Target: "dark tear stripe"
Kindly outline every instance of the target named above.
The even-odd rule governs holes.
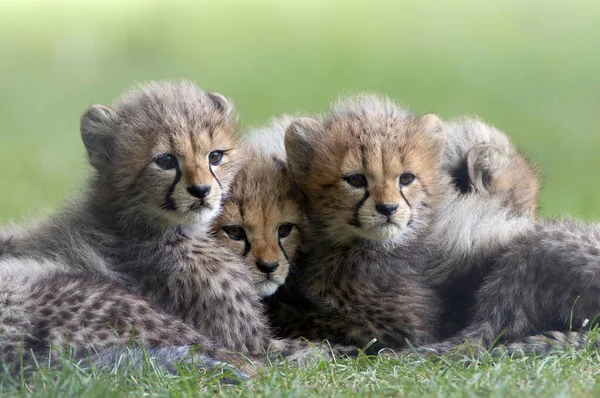
[[[217,182],[220,188],[221,190],[222,188],[222,186],[220,182],[214,173],[211,166],[209,164],[209,170],[211,174]]]
[[[248,236],[244,236],[244,240],[245,244],[244,253],[243,251],[242,257],[246,257],[249,252],[250,252],[251,246],[251,245],[247,237]]]
[[[289,258],[285,250],[282,245],[281,240],[280,238],[278,241],[278,245],[281,250],[283,253],[286,260],[289,261]]]
[[[367,199],[369,198],[370,194],[371,193],[367,190],[366,190],[364,195],[355,208],[353,219],[350,223],[350,224],[355,226],[360,227],[360,222],[358,218],[358,213],[360,209],[364,204]]]
[[[365,189],[365,194],[361,200],[359,202],[355,208],[353,216],[353,218],[350,223],[350,224],[355,226],[360,227],[360,222],[358,218],[358,213],[360,209],[364,204],[367,199],[369,198],[370,194],[370,193],[367,186]],[[365,174],[366,172],[366,165],[365,146],[361,144],[360,150],[361,148],[362,163]]]
[[[181,177],[181,171],[179,165],[177,165],[176,168],[176,174],[175,178],[168,191],[166,197],[166,207],[167,209],[175,211],[177,208],[172,198],[172,195],[174,191],[176,184],[180,181]]]
[[[403,198],[407,204],[410,210],[411,209],[412,209],[410,202],[407,200],[402,190],[403,189],[400,189],[400,193]]]

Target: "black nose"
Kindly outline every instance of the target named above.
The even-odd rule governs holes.
[[[192,185],[187,188],[187,191],[193,196],[197,198],[202,199],[206,197],[209,193],[211,190],[211,186],[209,185]]]
[[[257,259],[256,264],[259,270],[264,273],[268,274],[276,270],[279,266],[278,262],[265,262],[258,260]]]
[[[398,205],[392,204],[377,204],[376,206],[376,210],[381,214],[388,217],[395,213],[398,207]]]

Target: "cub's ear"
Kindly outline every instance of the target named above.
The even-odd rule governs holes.
[[[437,115],[431,113],[423,115],[420,119],[420,124],[421,128],[428,136],[433,148],[434,155],[441,159],[445,151],[447,132],[444,124]]]
[[[108,107],[100,105],[93,105],[84,112],[81,118],[80,125],[80,129],[82,140],[87,150],[89,163],[99,170],[110,164],[114,155],[114,131],[117,125],[118,117],[116,113]]]
[[[505,152],[498,146],[490,144],[479,144],[471,148],[467,154],[467,167],[470,184],[476,192],[484,192],[488,191],[492,195],[494,179],[509,167],[509,158]]]
[[[289,170],[295,180],[299,183],[307,176],[310,171],[310,165],[312,161],[315,146],[322,134],[323,130],[323,125],[318,121],[309,117],[304,117],[296,120],[290,124],[285,133],[285,147]]]
[[[226,116],[230,116],[233,111],[233,106],[231,102],[224,96],[218,93],[210,92],[206,94],[212,102],[218,112]]]

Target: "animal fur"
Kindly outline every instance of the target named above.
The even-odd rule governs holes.
[[[236,177],[222,211],[215,224],[214,231],[220,243],[239,256],[251,272],[257,289],[263,297],[272,295],[285,281],[289,272],[290,265],[301,243],[302,236],[306,233],[306,222],[302,206],[302,198],[299,190],[289,175],[283,144],[285,129],[293,119],[289,117],[275,119],[266,127],[252,130],[243,138],[249,160]]]
[[[303,352],[314,353],[312,348],[302,342],[273,339],[263,314],[259,295],[254,288],[251,274],[238,257],[216,243],[208,230],[210,221],[215,217],[243,160],[233,108],[227,99],[218,94],[204,92],[189,82],[147,84],[125,94],[110,107],[94,105],[81,118],[81,135],[94,171],[85,191],[48,219],[37,224],[16,229],[1,244],[2,259],[11,258],[0,269],[1,276],[24,275],[30,284],[39,283],[57,273],[72,273],[95,277],[117,284],[149,301],[154,306],[183,321],[219,347],[260,359],[268,349],[271,354],[302,358]],[[78,340],[79,329],[70,332],[70,339]]]
[[[175,364],[188,362],[204,368],[213,368],[225,365],[233,365],[248,372],[252,370],[242,357],[218,347],[215,343],[175,317],[154,308],[142,297],[99,278],[74,274],[56,273],[44,278],[29,279],[26,275],[3,276],[0,283],[0,358],[16,372],[23,366],[32,366],[36,363],[54,362],[66,354],[77,360],[90,361],[96,366],[115,366],[117,353],[122,362],[134,367],[140,363],[144,351],[167,370],[175,371]],[[35,266],[35,262],[29,263],[12,259],[0,261],[0,266],[7,266],[11,262]],[[108,361],[108,352],[112,353],[114,361]]]
[[[317,314],[302,330],[302,334],[311,339],[326,338],[337,343],[365,346],[375,338],[372,348],[404,347],[407,340],[416,345],[436,341],[444,336],[451,335],[465,323],[467,319],[453,319],[459,313],[468,314],[486,266],[479,267],[478,256],[501,246],[515,235],[531,228],[531,219],[517,215],[529,211],[526,206],[513,211],[501,195],[490,195],[483,200],[477,191],[459,193],[446,172],[453,170],[448,154],[457,154],[456,146],[447,150],[445,125],[434,115],[418,116],[385,98],[365,95],[340,101],[332,106],[331,115],[319,120],[307,118],[296,120],[286,133],[286,146],[289,168],[306,199],[311,235],[308,239],[308,250],[299,257],[297,271],[289,277],[289,286],[275,297],[275,319],[278,311],[288,315],[295,308],[301,308],[295,312]],[[384,204],[396,206],[391,214],[382,214],[377,206]],[[403,185],[398,178],[406,172],[416,177]],[[502,227],[490,232],[489,227],[500,221]],[[282,333],[299,333],[284,325]],[[358,186],[350,186],[351,178],[357,178]],[[477,165],[481,158],[475,158],[471,166]],[[318,319],[328,319],[327,326]],[[279,317],[280,325],[287,320]]]
[[[379,285],[385,278],[380,276],[381,282],[370,282],[371,278],[361,279],[358,274],[358,266],[349,260],[370,263],[366,258],[377,252],[377,258],[395,257],[385,247],[390,243],[382,242],[379,251],[369,246],[377,243],[356,239],[367,247],[356,248],[344,245],[338,248],[335,235],[341,228],[334,226],[332,235],[328,235],[322,230],[324,224],[334,220],[337,212],[348,210],[336,208],[324,216],[320,212],[330,211],[328,207],[340,206],[355,209],[354,204],[346,205],[342,194],[327,192],[336,186],[327,182],[329,162],[338,162],[350,145],[345,138],[346,129],[351,130],[355,144],[376,158],[390,140],[392,149],[398,137],[397,130],[409,130],[416,116],[395,106],[391,101],[366,96],[335,105],[330,117],[319,117],[315,120],[303,120],[309,125],[308,130],[323,123],[327,132],[310,131],[319,138],[299,148],[294,146],[291,151],[299,151],[300,168],[310,169],[314,161],[314,177],[311,186],[302,190],[309,199],[310,228],[318,226],[306,251],[320,250],[326,262],[306,267],[306,259],[300,258],[289,282],[269,301],[271,321],[281,335],[289,337],[304,337],[314,340],[327,339],[334,342],[364,346],[375,336],[381,341],[373,347],[382,347],[381,335],[385,324],[395,322],[391,316],[366,330],[363,321],[333,316],[329,304],[324,303],[320,292],[311,298],[312,292],[307,293],[302,290],[310,286],[332,282],[343,291],[340,295],[350,297],[356,296],[353,285],[364,295],[368,282],[373,290],[384,290],[388,288]],[[527,189],[534,203],[539,189],[539,183],[535,174],[524,161],[514,171],[509,167],[513,159],[522,159],[508,139],[500,132],[476,120],[461,119],[446,124],[451,135],[444,147],[442,164],[440,170],[450,175],[454,184],[466,196],[474,195],[491,197],[496,206],[503,206],[517,214],[532,214],[532,207],[507,193]],[[463,307],[471,303],[474,292],[470,291],[466,296],[457,298],[460,305],[448,307],[442,314],[443,327],[438,327],[439,319],[433,321],[431,334],[443,336],[455,332],[465,321],[463,314],[461,320],[456,320],[455,306],[465,312]],[[284,134],[282,126],[293,124],[293,118],[287,117],[275,122],[251,139],[253,143],[268,142],[267,148],[281,148]],[[426,319],[433,319],[446,301],[435,297],[422,301],[429,302],[422,311]],[[389,278],[392,285],[415,271],[398,267],[400,274]],[[364,312],[386,312],[378,320],[390,313],[393,305],[400,306],[399,301],[383,311],[375,303]],[[402,346],[404,337],[411,333],[399,333],[392,338],[386,338],[395,346]],[[313,191],[323,208],[311,209],[309,190]],[[419,149],[408,140],[401,153]],[[418,290],[421,283],[417,277],[413,286],[402,288]],[[390,260],[398,263],[411,262],[409,257]],[[379,265],[376,272],[395,272]],[[426,213],[424,217],[414,217],[413,221],[429,220]],[[423,286],[424,295],[436,295]],[[323,139],[328,146],[325,150],[318,140]],[[410,250],[418,253],[420,249],[412,245]],[[334,172],[333,179],[339,179],[340,172]],[[329,256],[331,246],[337,254]],[[301,174],[300,179],[311,178],[306,174]],[[485,184],[481,183],[481,175],[485,175]],[[473,156],[473,148],[477,149],[478,156]],[[353,307],[355,303],[352,299],[348,306]],[[313,270],[317,275],[308,276]],[[385,131],[377,135],[377,129]],[[311,259],[319,256],[306,255]],[[323,156],[314,160],[315,155]],[[414,131],[405,134],[418,134]]]

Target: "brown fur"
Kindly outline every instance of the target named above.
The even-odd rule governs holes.
[[[257,150],[252,150],[247,165],[238,173],[227,200],[223,205],[223,210],[217,220],[214,231],[222,245],[241,257],[253,274],[254,283],[262,296],[272,295],[278,287],[283,284],[289,273],[290,262],[298,249],[305,226],[305,221],[300,200],[300,193],[288,174],[286,160]],[[227,232],[232,227],[241,228],[244,236],[236,241]],[[278,264],[272,272],[266,272],[260,269],[260,263]],[[292,225],[288,236],[279,236],[279,228],[286,225]]]
[[[488,195],[502,198],[505,206],[520,214],[534,217],[537,213],[538,204],[537,197],[541,184],[534,170],[524,158],[518,155],[508,156],[502,153],[496,153],[502,149],[491,145],[481,144],[472,148],[467,155],[467,162],[469,170],[471,189],[479,195]]]
[[[444,169],[448,171],[463,193],[472,192],[483,197],[495,197],[501,199],[505,207],[520,215],[535,216],[537,212],[537,197],[541,184],[536,169],[516,148],[509,138],[499,130],[475,118],[463,118],[447,121],[448,139],[444,159]]]
[[[57,274],[28,283],[27,279],[4,280],[1,287],[0,338],[0,355],[3,361],[13,364],[33,364],[34,360],[46,362],[46,351],[52,359],[68,353],[79,359],[93,356],[107,349],[121,349],[126,352],[126,347],[137,343],[148,349],[164,347],[187,347],[201,353],[204,361],[214,358],[239,366],[244,366],[246,371],[251,370],[243,358],[223,349],[178,319],[152,307],[144,298],[98,278],[71,274]],[[189,353],[190,360],[194,354]],[[186,359],[180,356],[178,360]]]
[[[457,293],[455,284],[449,291],[431,282],[448,272],[453,278],[462,273],[462,265],[454,261],[473,248],[469,234],[448,237],[443,231],[452,229],[456,224],[452,214],[456,193],[450,191],[444,170],[457,179],[440,155],[444,139],[442,123],[433,114],[420,117],[396,106],[388,100],[369,96],[363,96],[334,104],[331,115],[322,120],[302,119],[291,125],[286,136],[286,146],[292,174],[305,196],[312,232],[307,250],[298,260],[297,272],[290,276],[289,284],[270,301],[272,321],[283,336],[301,336],[363,346],[377,339],[373,347],[403,347],[407,338],[413,344],[428,342],[454,332],[464,324],[474,287],[469,280],[464,286],[465,298]],[[536,197],[539,186],[534,174],[526,163],[507,164],[518,157],[512,152],[497,149],[494,139],[506,140],[506,148],[516,152],[500,131],[488,132],[487,141],[472,144],[469,140],[454,140],[451,156],[460,155],[459,164],[464,166],[469,189],[464,191],[464,203],[455,208],[459,218],[477,196],[491,198],[487,205],[504,217],[507,208],[517,214],[532,214],[529,199]],[[352,188],[344,180],[353,174],[366,175],[366,187]],[[397,204],[397,210],[387,220],[377,212],[377,204]],[[414,174],[416,179],[405,186],[399,176],[407,172]],[[521,202],[514,192],[528,192],[527,200]],[[430,269],[443,270],[437,275],[428,275]],[[463,312],[459,318],[453,319],[458,308]],[[438,207],[438,200],[444,196],[446,201]],[[448,158],[447,146],[443,157]],[[458,148],[457,143],[467,146]]]
[[[204,92],[189,82],[151,83],[125,94],[111,108],[94,104],[81,118],[81,135],[95,172],[83,197],[70,203],[49,219],[31,228],[15,231],[0,252],[10,261],[0,264],[0,275],[26,275],[30,283],[37,283],[57,272],[80,273],[108,280],[142,296],[153,305],[180,319],[221,347],[255,357],[261,357],[267,349],[274,354],[298,357],[313,351],[306,343],[295,341],[274,340],[266,323],[261,302],[252,282],[252,275],[236,255],[218,244],[208,232],[209,223],[217,214],[243,158],[238,146],[238,130],[232,107],[226,99],[218,94]],[[160,161],[167,153],[175,159],[174,167],[162,167]],[[203,198],[192,193],[195,186],[211,188]],[[215,165],[210,162],[213,151],[223,152],[222,160]],[[71,338],[77,339],[76,331],[71,331]]]
[[[399,347],[405,345],[407,339],[415,344],[437,340],[440,304],[435,293],[428,288],[406,261],[420,254],[418,248],[413,249],[413,242],[426,232],[425,223],[432,215],[431,210],[438,200],[440,184],[440,160],[444,146],[444,131],[442,123],[434,115],[418,116],[397,107],[387,100],[364,96],[334,105],[331,115],[322,122],[312,119],[299,119],[288,130],[285,140],[289,166],[295,180],[306,198],[307,210],[312,232],[308,242],[309,249],[299,257],[297,270],[289,278],[290,285],[275,297],[275,318],[280,310],[289,315],[287,304],[298,309],[298,314],[317,313],[303,328],[305,337],[312,339],[326,338],[335,343],[366,345],[374,338],[378,340],[372,347]],[[351,187],[346,180],[354,174],[365,174],[369,189]],[[388,217],[380,215],[376,209],[378,204],[393,204],[399,207]],[[412,183],[401,187],[398,181],[400,175],[408,172],[418,176]],[[290,303],[279,299],[291,290],[297,293]],[[284,319],[281,323],[289,322],[293,325],[295,320]]]

